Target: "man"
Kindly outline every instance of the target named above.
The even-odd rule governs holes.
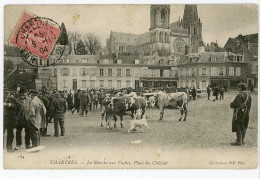
[[[225,92],[224,88],[221,87],[219,88],[220,100],[223,100],[224,98],[224,90]]]
[[[216,98],[212,101],[216,102],[214,101],[218,100],[219,91],[219,87],[217,85],[214,90],[213,94],[215,97]]]
[[[54,95],[55,97],[53,103],[53,111],[54,123],[55,137],[59,137],[59,124],[60,126],[61,132],[61,136],[64,136],[65,132],[64,123],[64,113],[65,113],[67,109],[66,100],[60,97],[60,93],[56,92]]]
[[[230,143],[231,145],[240,146],[245,143],[244,142],[245,136],[249,121],[249,115],[251,106],[251,102],[252,100],[250,94],[246,92],[246,84],[244,83],[239,83],[238,88],[239,92],[240,92],[236,97],[234,101],[230,104],[230,107],[234,109],[233,117],[232,122],[232,132],[236,132],[237,139],[236,142]]]
[[[40,131],[41,127],[43,129],[45,128],[46,118],[46,109],[43,103],[38,97],[38,92],[35,90],[31,90],[30,93],[32,98],[30,110],[29,119],[28,126],[29,124],[30,135],[32,143],[32,148],[34,148],[40,146]]]
[[[81,95],[80,102],[81,109],[82,113],[81,114],[83,118],[84,112],[85,112],[86,117],[88,113],[88,107],[91,102],[90,99],[90,97],[87,91],[83,91],[83,94]]]
[[[210,86],[208,85],[207,89],[208,99],[209,100],[210,100],[211,90]]]
[[[71,110],[72,114],[75,112],[76,109],[78,114],[79,113],[80,107],[80,94],[81,90],[80,89],[78,90],[77,91],[74,95],[74,107],[73,105],[74,109]]]
[[[16,123],[17,108],[18,104],[16,99],[14,95],[14,93],[10,92],[5,92],[4,109],[4,133],[6,129],[7,131],[7,136],[6,147],[8,152],[14,152],[14,150],[12,147],[12,145],[14,137],[14,131],[13,133]]]
[[[21,149],[22,143],[22,136],[21,134],[24,127],[25,130],[25,143],[26,149],[29,149],[30,147],[30,133],[28,124],[30,111],[31,104],[31,100],[28,96],[27,92],[25,89],[21,89],[19,92],[20,96],[18,99],[19,106],[18,113],[16,120],[17,123],[16,128],[16,148],[17,150]]]
[[[43,103],[46,109],[46,123],[45,123],[46,125],[44,129],[40,129],[42,130],[40,131],[42,136],[49,136],[51,135],[47,135],[47,129],[49,121],[48,120],[50,116],[50,109],[49,111],[50,103],[48,97],[48,93],[44,91],[40,94],[38,95],[40,96],[38,96]]]
[[[193,100],[196,100],[197,92],[196,88],[193,86],[192,92]]]

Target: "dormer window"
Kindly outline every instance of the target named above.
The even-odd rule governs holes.
[[[210,56],[210,62],[216,62],[216,56],[212,56],[211,58]]]

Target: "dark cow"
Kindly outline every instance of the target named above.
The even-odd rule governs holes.
[[[163,92],[159,92],[157,96],[157,106],[159,107],[160,111],[160,116],[159,120],[162,120],[163,118],[164,112],[164,108],[167,107],[180,107],[181,116],[179,119],[179,121],[181,121],[183,117],[183,113],[184,114],[184,118],[183,121],[186,121],[187,115],[188,95],[184,92],[170,93],[168,94]]]

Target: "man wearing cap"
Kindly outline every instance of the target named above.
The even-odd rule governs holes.
[[[240,146],[244,144],[244,142],[246,131],[248,127],[249,119],[249,115],[251,106],[251,102],[252,100],[250,95],[247,91],[246,93],[246,84],[244,83],[240,83],[238,86],[239,93],[236,97],[234,101],[230,104],[230,107],[234,109],[233,117],[232,122],[232,132],[236,132],[236,136],[237,136],[236,142],[230,143],[231,145]]]
[[[21,89],[19,92],[20,95],[18,99],[19,106],[18,110],[18,114],[16,118],[17,125],[16,126],[16,149],[21,149],[22,143],[22,136],[21,134],[24,127],[25,130],[25,145],[28,150],[30,147],[30,133],[28,124],[30,111],[31,101],[31,100],[28,96],[27,92],[25,89]]]
[[[31,104],[29,118],[28,126],[29,124],[30,135],[32,143],[32,148],[37,147],[40,145],[40,130],[41,128],[44,129],[46,125],[45,126],[46,120],[46,109],[43,103],[38,97],[38,92],[35,90],[31,90],[33,91],[30,91],[32,99]]]
[[[64,136],[65,132],[64,123],[64,115],[67,109],[66,100],[60,97],[60,93],[56,92],[55,94],[54,92],[54,98],[55,96],[53,103],[53,112],[54,124],[55,136],[58,137],[59,135],[59,124],[60,126],[61,132],[61,136]]]

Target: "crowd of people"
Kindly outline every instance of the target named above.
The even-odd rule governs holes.
[[[99,103],[102,111],[102,102],[108,93],[110,97],[120,94],[121,95],[128,94],[135,90],[131,88],[124,88],[120,90],[110,89],[102,89],[78,90],[73,93],[72,91],[59,91],[55,90],[50,93],[44,91],[40,92],[35,90],[31,90],[21,89],[17,92],[5,91],[4,98],[4,134],[7,130],[6,148],[8,152],[13,152],[22,148],[22,134],[23,128],[25,133],[25,148],[27,149],[36,148],[41,145],[41,137],[46,136],[51,136],[48,133],[48,124],[54,121],[54,137],[65,136],[64,117],[65,112],[70,110],[73,115],[76,111],[81,116],[87,116],[89,111],[97,109]],[[246,88],[244,84],[238,89],[243,92],[241,97],[237,97],[230,107],[235,108],[234,116],[236,113],[235,119],[240,119],[239,117],[243,114],[248,117],[242,119],[247,121],[245,125],[240,122],[236,123],[238,125],[232,130],[237,132],[238,137],[237,141],[240,143],[244,141],[245,131],[248,124],[250,107],[251,107],[251,97],[244,92]],[[214,89],[209,86],[207,88],[208,99],[210,99],[211,91],[215,97],[213,101],[218,100],[218,96],[220,95],[220,99],[224,99],[225,88],[217,86]],[[195,100],[197,96],[197,90],[194,86],[193,88],[185,88],[186,93]],[[16,144],[13,149],[14,132],[16,128]],[[148,91],[135,91],[139,96],[142,93]],[[244,110],[243,106],[246,106],[246,114],[243,111],[239,113],[240,109]],[[244,98],[248,100],[246,105],[242,102]],[[236,107],[240,105],[243,107]]]

